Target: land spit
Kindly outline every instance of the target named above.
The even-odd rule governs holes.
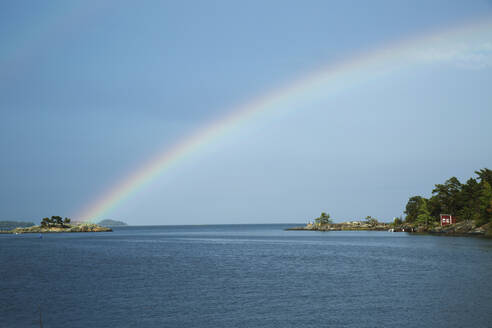
[[[400,225],[396,225],[392,223],[378,223],[372,225],[363,221],[349,221],[349,222],[325,224],[308,223],[306,226],[294,227],[285,230],[318,231],[385,231],[398,232],[421,233],[464,236],[492,236],[490,224],[491,223],[480,226],[475,225],[474,221],[463,221],[453,224],[442,226],[438,224],[429,224],[405,223]]]

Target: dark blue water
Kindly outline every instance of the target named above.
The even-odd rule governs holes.
[[[324,232],[282,231],[287,225],[232,225],[228,226],[148,227],[117,228],[111,233],[47,234],[40,240],[37,235],[0,235],[0,327],[39,327],[38,305],[41,309],[44,327],[320,327],[492,327],[492,240],[457,237],[442,237],[382,232]]]

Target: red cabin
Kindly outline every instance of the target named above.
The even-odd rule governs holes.
[[[456,222],[456,217],[453,216],[449,214],[440,214],[440,218],[441,226],[452,224],[455,224]]]

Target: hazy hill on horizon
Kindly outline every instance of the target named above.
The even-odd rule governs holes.
[[[28,227],[36,225],[34,223],[30,221],[10,220],[2,220],[4,221],[0,221],[0,230],[10,230],[14,229],[18,227],[23,227],[21,228]]]
[[[120,226],[127,226],[128,224],[122,221],[109,219],[105,219],[98,222],[98,225],[109,227]]]

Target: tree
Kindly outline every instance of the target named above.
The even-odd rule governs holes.
[[[62,217],[58,216],[52,216],[51,219],[53,223],[55,226],[58,225],[63,227],[63,221]]]
[[[491,185],[492,185],[492,170],[485,168],[478,171],[475,171],[475,173],[479,176],[480,182],[484,182],[485,181]]]
[[[478,222],[480,215],[480,196],[482,187],[482,183],[478,183],[476,179],[470,178],[467,183],[462,186],[461,196],[460,197],[462,201],[461,205],[462,205],[461,209],[457,213],[459,218],[462,220],[474,220]]]
[[[377,219],[372,217],[373,216],[367,216],[365,219],[366,223],[370,225],[371,226],[375,226],[379,223]]]
[[[46,217],[42,219],[41,224],[42,227],[49,227],[51,226],[51,222],[50,218]]]
[[[395,217],[393,223],[395,226],[399,226],[399,225],[403,224],[403,220],[402,220],[401,216],[399,217]]]
[[[433,196],[429,198],[427,202],[427,208],[433,220],[438,221],[439,221],[440,217],[440,215],[442,212],[441,205],[438,198],[435,196]]]
[[[428,225],[429,223],[433,221],[427,206],[427,200],[424,200],[421,204],[418,210],[418,213],[416,221],[417,223],[422,224]]]
[[[456,215],[462,206],[462,201],[461,197],[462,185],[456,177],[452,177],[443,184],[439,184],[435,185],[435,189],[431,193],[435,194],[441,206],[442,211],[448,214]]]
[[[46,217],[42,219],[41,224],[42,227],[48,227],[46,228],[59,226],[63,227],[67,227],[66,226],[65,224],[69,224],[71,221],[71,219],[66,217],[65,219],[61,219],[63,218],[59,216],[53,216],[50,218]]]
[[[478,225],[482,225],[492,221],[492,170],[485,168],[475,172],[479,178],[469,178],[465,184],[461,184],[459,180],[455,177],[450,178],[443,184],[436,184],[432,192],[433,196],[428,199],[418,196],[411,197],[406,206],[406,222],[417,222],[421,224],[427,224],[433,220],[439,220],[439,214],[449,214],[457,217],[457,221],[464,220],[473,220]]]
[[[316,218],[315,221],[317,225],[319,225],[330,224],[334,222],[330,219],[330,215],[324,212],[322,212],[320,216],[321,217]]]
[[[411,222],[415,222],[419,213],[419,209],[421,205],[426,199],[420,196],[414,196],[409,199],[409,200],[406,206],[405,212],[406,216],[405,221],[411,223]]]
[[[486,181],[484,181],[480,184],[484,184],[483,185],[479,199],[480,213],[477,224],[482,225],[492,221],[492,186]]]

